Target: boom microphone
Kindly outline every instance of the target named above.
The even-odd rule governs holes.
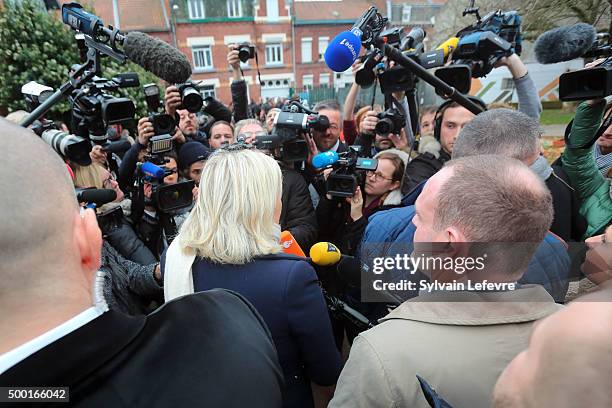
[[[556,28],[548,31],[539,36],[536,41],[534,47],[535,56],[537,61],[542,64],[550,64],[575,59],[582,56],[591,49],[596,39],[596,31],[594,27],[588,24],[583,23],[579,23],[574,25],[570,26]]]
[[[77,201],[80,203],[92,203],[100,206],[115,200],[117,196],[115,190],[111,189],[77,189],[76,192]]]
[[[124,42],[124,52],[129,59],[155,75],[169,83],[177,84],[186,82],[192,74],[191,66],[185,55],[179,51],[163,41],[140,32],[134,31],[127,33]]]

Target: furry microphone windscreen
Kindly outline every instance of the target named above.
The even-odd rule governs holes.
[[[580,23],[571,26],[561,27],[550,30],[539,36],[534,45],[534,50],[537,61],[542,64],[550,64],[564,61],[568,61],[580,57],[591,49],[596,39],[596,31],[594,27],[588,24]]]
[[[176,49],[161,40],[152,37],[140,32],[134,31],[128,33],[124,42],[124,52],[129,59],[155,75],[169,83],[176,84],[186,82],[192,74],[191,66],[186,56]]]

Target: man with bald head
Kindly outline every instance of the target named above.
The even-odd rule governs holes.
[[[502,156],[482,155],[453,160],[428,180],[416,203],[414,247],[413,260],[422,259],[418,268],[431,279],[418,282],[420,295],[403,303],[379,321],[379,325],[359,335],[354,341],[349,358],[342,372],[330,407],[428,407],[416,377],[423,376],[452,406],[477,408],[488,406],[496,379],[505,367],[527,343],[533,321],[554,313],[559,308],[543,287],[535,285],[518,285],[538,245],[546,234],[552,220],[551,196],[543,182],[520,161]]]
[[[4,165],[0,177],[0,212],[2,219],[0,244],[0,387],[32,386],[43,387],[69,387],[70,403],[74,406],[100,407],[119,406],[196,406],[280,406],[282,377],[275,350],[264,322],[247,301],[233,293],[217,290],[185,297],[166,304],[152,315],[132,317],[108,310],[102,294],[103,277],[99,273],[102,239],[93,210],[79,210],[66,166],[55,152],[32,132],[0,119],[0,133],[3,141]],[[22,164],[32,160],[36,163],[25,171]]]
[[[580,407],[601,408],[610,406],[612,399],[612,292],[609,287],[599,292],[588,295],[575,301],[563,310],[539,322],[535,326],[529,342],[529,346],[510,363],[499,378],[494,391],[493,408],[529,408],[544,407],[567,408]]]

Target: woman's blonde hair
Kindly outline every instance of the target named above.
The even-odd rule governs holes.
[[[273,158],[253,149],[231,150],[220,149],[211,155],[202,174],[199,187],[199,196],[193,209],[181,228],[178,238],[180,245],[195,250],[196,255],[217,263],[230,264],[244,264],[250,262],[255,256],[279,253],[281,249],[276,232],[274,213],[282,191],[282,174],[279,166]]]

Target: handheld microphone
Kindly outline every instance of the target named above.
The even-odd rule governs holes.
[[[583,23],[579,23],[574,25],[570,26],[556,28],[548,31],[539,36],[534,45],[534,50],[537,61],[542,64],[550,64],[560,62],[567,61],[581,57],[591,49],[596,39],[596,31],[594,27],[588,24]]]
[[[116,191],[112,189],[99,189],[92,188],[88,189],[75,189],[77,200],[80,203],[95,204],[98,206],[100,206],[113,201],[116,199]]]
[[[344,31],[339,34],[331,41],[326,49],[324,58],[327,65],[333,72],[343,72],[350,68],[358,57],[361,50],[361,37],[351,31]]]
[[[459,37],[452,37],[445,41],[437,47],[437,50],[443,50],[444,54],[444,59],[446,60],[451,53],[455,50],[457,49],[459,41]]]
[[[333,265],[339,262],[342,256],[340,250],[333,244],[329,242],[318,242],[312,246],[309,252],[310,257],[312,261],[315,265],[322,266],[328,266]]]
[[[140,169],[146,178],[151,179],[159,180],[160,181],[164,179],[165,175],[165,170],[160,167],[150,162],[144,162],[140,167]]]
[[[426,34],[422,27],[414,27],[405,37],[402,42],[400,46],[400,50],[417,49],[418,45],[422,43],[426,35]]]
[[[326,152],[320,153],[313,157],[312,164],[315,169],[318,169],[326,167],[335,163],[339,160],[339,156],[337,152],[331,150]]]
[[[301,257],[306,257],[305,253],[304,253],[299,244],[293,236],[290,231],[281,231],[280,243],[283,249],[283,253],[295,255]]]

